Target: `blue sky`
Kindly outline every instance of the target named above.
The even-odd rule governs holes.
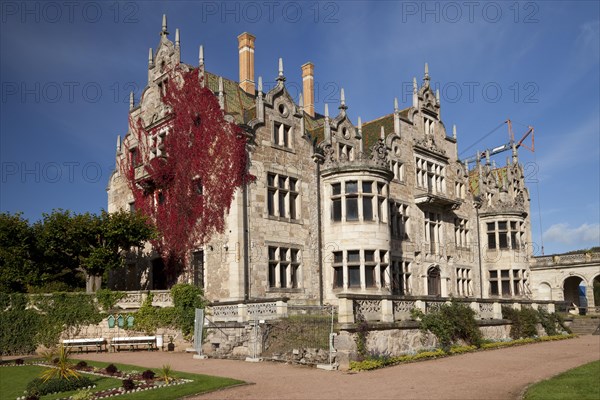
[[[38,2],[2,1],[0,10],[1,138],[0,211],[21,212],[32,221],[55,208],[97,212],[106,207],[106,185],[114,164],[116,136],[127,131],[128,93],[133,89],[137,99],[147,80],[147,49],[158,44],[162,13],[166,13],[172,41],[176,27],[181,29],[182,61],[196,65],[199,44],[204,44],[207,70],[238,80],[237,35],[247,30],[256,36],[255,69],[268,86],[277,75],[277,58],[283,57],[289,91],[295,95],[301,83],[300,66],[307,61],[315,63],[317,110],[322,112],[324,102],[337,106],[339,88],[344,87],[351,119],[366,121],[391,112],[395,96],[404,108],[410,105],[409,89],[414,75],[421,82],[424,62],[429,62],[432,84],[440,88],[442,117],[447,127],[458,126],[459,151],[463,156],[504,143],[509,139],[504,126],[473,147],[465,150],[508,118],[513,119],[517,138],[531,125],[535,128],[535,153],[520,150],[531,194],[532,232],[535,243],[544,245],[546,254],[600,245],[600,39],[598,2],[436,2],[290,1],[229,2],[213,1]],[[503,165],[507,153],[495,157]]]

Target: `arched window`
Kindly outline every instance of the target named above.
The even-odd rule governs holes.
[[[427,282],[428,290],[427,294],[430,296],[441,296],[441,285],[440,268],[436,266],[433,266],[428,269],[427,276]]]

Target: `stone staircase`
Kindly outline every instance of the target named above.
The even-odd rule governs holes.
[[[570,328],[574,334],[585,335],[589,334],[593,334],[599,328],[600,324],[600,317],[574,317],[571,324],[570,323]]]

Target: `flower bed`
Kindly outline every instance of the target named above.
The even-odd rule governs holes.
[[[567,335],[559,335],[519,339],[508,341],[490,342],[482,344],[480,348],[473,346],[454,346],[447,352],[441,349],[429,350],[419,352],[415,354],[408,354],[400,356],[383,356],[370,358],[362,361],[350,361],[350,369],[356,371],[364,371],[376,369],[388,366],[417,361],[437,358],[483,350],[502,348],[523,345],[532,343],[552,341],[568,339],[576,337],[578,335],[569,334]]]

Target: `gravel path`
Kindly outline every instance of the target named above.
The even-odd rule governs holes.
[[[214,399],[391,399],[518,399],[527,385],[589,362],[600,359],[600,336],[587,335],[576,339],[527,345],[503,349],[484,351],[439,359],[395,366],[374,371],[357,373],[319,370],[312,368],[271,362],[251,363],[240,361],[209,359],[205,360],[194,360],[191,354],[158,352],[130,352],[90,354],[80,354],[77,358],[133,364],[146,367],[159,367],[164,364],[170,364],[175,370],[236,378],[252,384],[194,397],[199,400]]]

